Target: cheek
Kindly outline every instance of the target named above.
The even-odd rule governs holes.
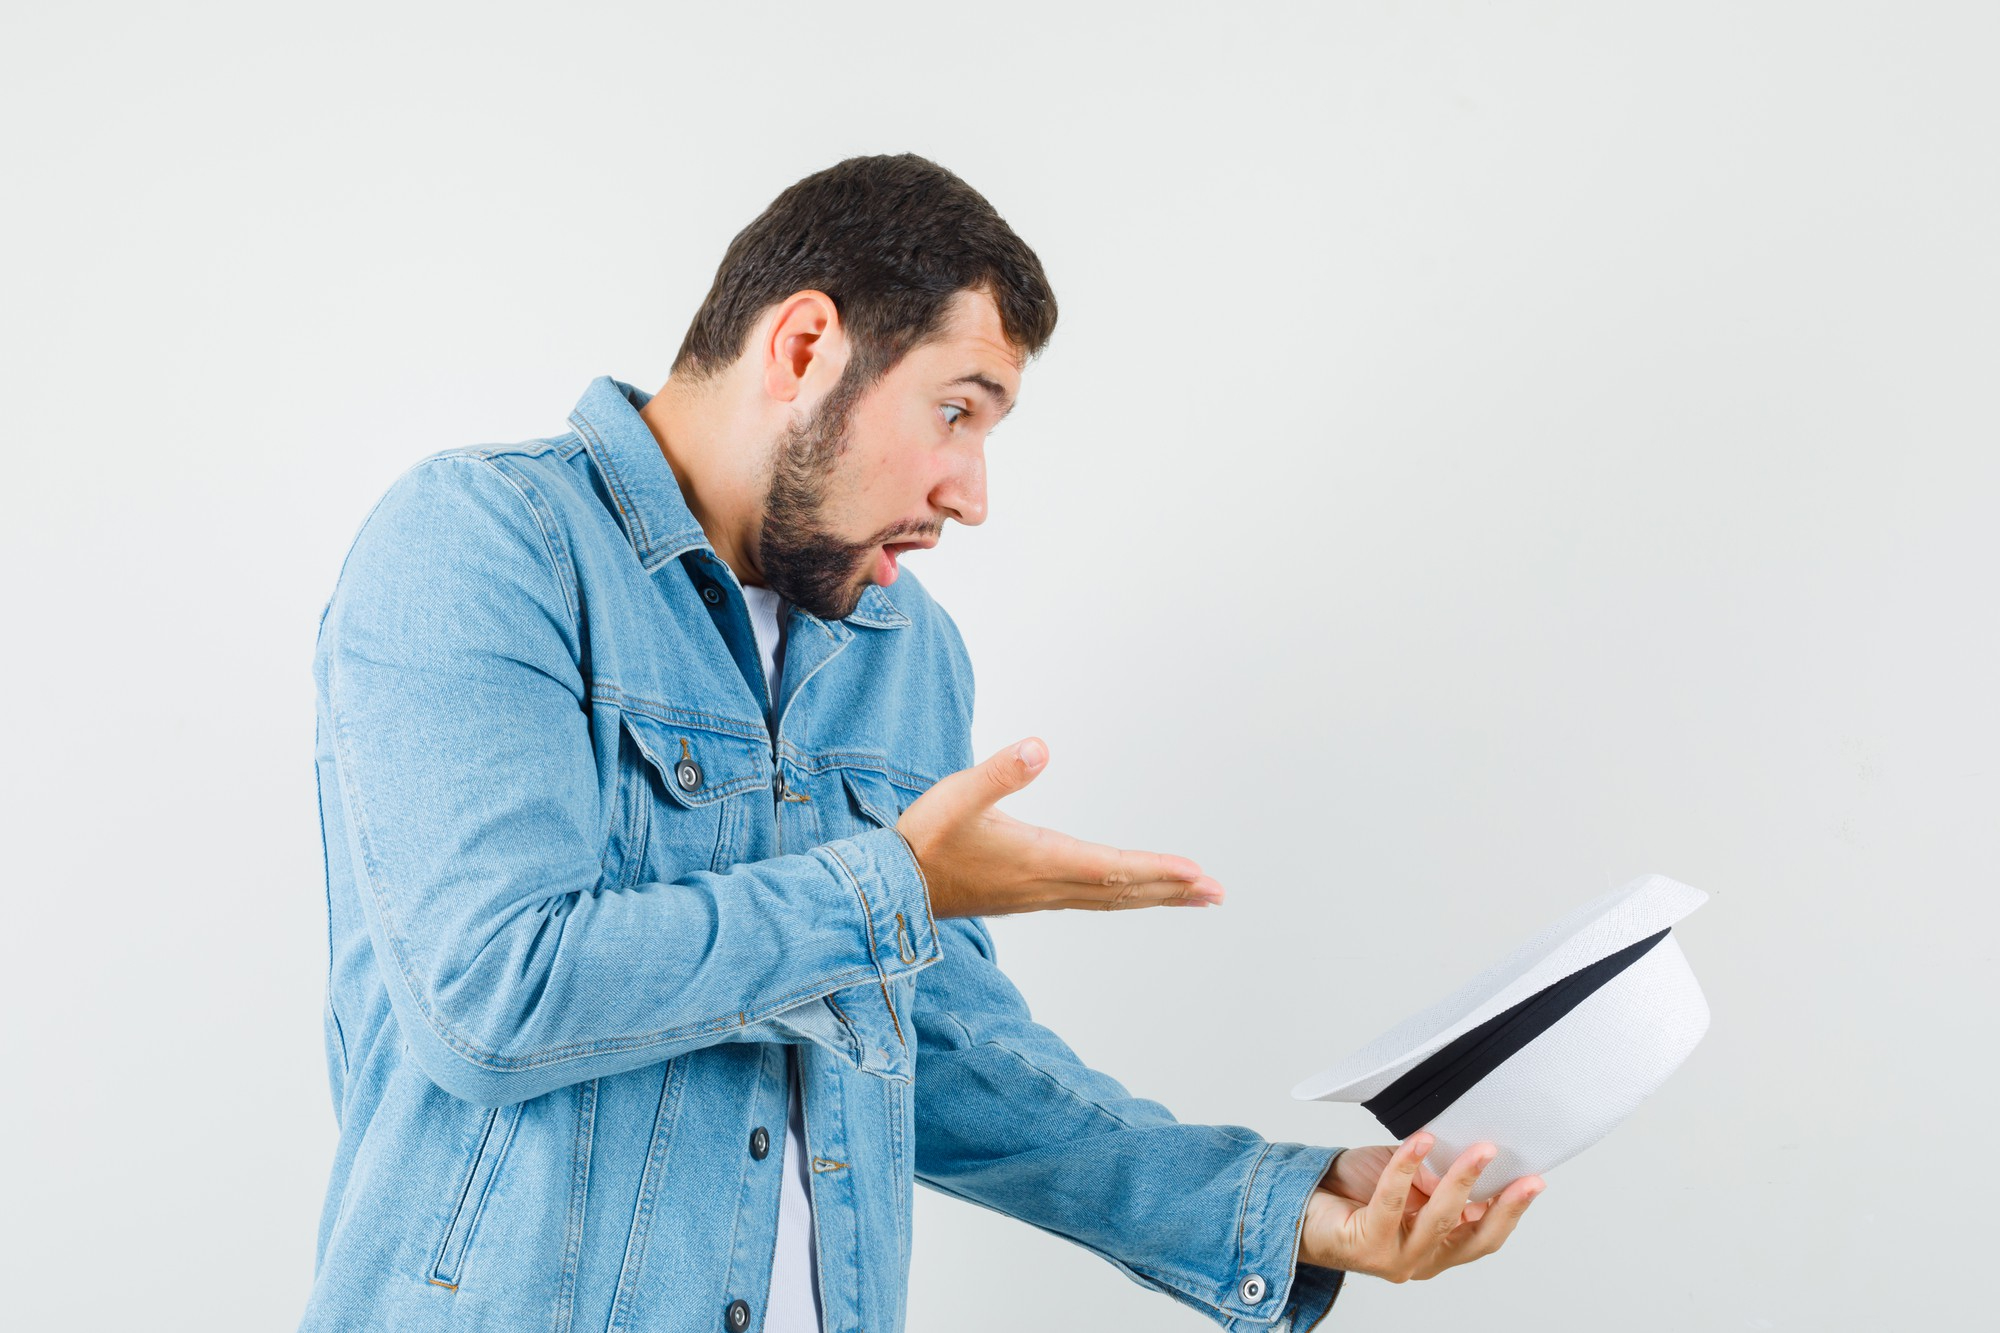
[[[855,494],[860,498],[861,506],[880,526],[920,515],[924,509],[924,499],[934,482],[929,472],[935,460],[935,454],[925,449],[920,441],[906,437],[895,440],[884,440],[881,446],[862,451],[854,472]]]

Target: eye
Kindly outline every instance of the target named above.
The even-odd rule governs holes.
[[[942,405],[941,410],[958,413],[956,417],[948,418],[948,425],[955,427],[961,421],[973,415],[969,409],[953,402]]]

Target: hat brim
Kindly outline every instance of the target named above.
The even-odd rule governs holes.
[[[1640,877],[1581,906],[1541,932],[1447,998],[1397,1025],[1347,1058],[1294,1086],[1294,1099],[1363,1102],[1376,1096],[1402,1075],[1455,1038],[1589,964],[1671,926],[1707,900],[1707,893],[1660,874]]]

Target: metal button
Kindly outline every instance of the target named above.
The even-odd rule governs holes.
[[[683,759],[676,765],[675,772],[677,782],[684,790],[692,792],[702,784],[703,776],[701,768],[692,759]]]
[[[730,1303],[725,1312],[725,1326],[734,1333],[740,1333],[748,1328],[750,1320],[750,1309],[745,1301],[739,1299]]]
[[[704,600],[711,606],[719,605],[722,599],[722,593],[718,585],[710,583],[701,585],[701,594]]]
[[[759,1126],[754,1130],[750,1140],[750,1152],[754,1159],[761,1161],[767,1156],[770,1144],[769,1134],[764,1127]]]
[[[1260,1275],[1252,1274],[1243,1279],[1239,1287],[1239,1295],[1243,1303],[1254,1306],[1266,1296],[1266,1284]]]

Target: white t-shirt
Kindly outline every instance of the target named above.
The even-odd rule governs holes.
[[[789,1116],[785,1137],[783,1172],[775,1255],[766,1315],[761,1327],[768,1333],[820,1333],[821,1323],[816,1266],[816,1248],[810,1204],[807,1156],[804,1149],[803,1113],[796,1071],[793,1067]],[[789,603],[769,588],[744,586],[751,622],[758,642],[774,707],[778,694]]]

